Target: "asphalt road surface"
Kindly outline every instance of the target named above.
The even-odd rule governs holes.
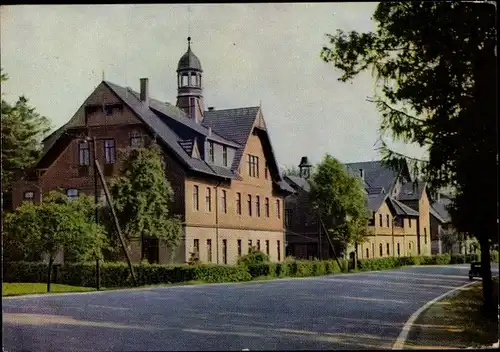
[[[52,295],[7,299],[3,299],[3,341],[5,351],[154,351],[265,350],[390,349],[410,315],[428,301],[452,289],[468,282],[468,265],[447,265],[443,266],[411,267],[387,271],[259,282],[169,287],[84,294]],[[493,271],[498,273],[498,264]]]

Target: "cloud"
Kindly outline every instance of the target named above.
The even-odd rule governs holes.
[[[377,3],[332,3],[298,4],[191,4],[190,22],[187,5],[60,5],[1,6],[1,52],[2,66],[11,78],[3,88],[9,101],[24,93],[38,111],[52,120],[55,128],[69,119],[100,81],[104,69],[107,80],[138,89],[140,77],[150,77],[152,97],[175,103],[177,62],[187,48],[186,40],[190,26],[194,52],[200,58],[204,72],[205,105],[220,108],[255,106],[261,103],[276,155],[282,165],[297,164],[301,156],[306,155],[314,162],[319,162],[326,152],[346,161],[372,160],[378,156],[374,149],[380,118],[374,106],[364,100],[373,91],[373,78],[368,74],[361,74],[352,84],[337,82],[338,72],[319,58],[321,49],[326,43],[325,33],[334,33],[336,29],[368,31],[375,27],[370,18]]]

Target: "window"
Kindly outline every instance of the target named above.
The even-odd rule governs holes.
[[[285,209],[285,224],[286,226],[290,226],[291,224],[292,209]]]
[[[251,216],[252,216],[252,196],[250,195],[248,195],[248,215]]]
[[[279,220],[281,217],[281,213],[280,200],[276,200],[276,204],[277,216]]]
[[[409,250],[413,249],[412,248],[412,244],[413,243],[409,242]]]
[[[238,238],[237,243],[238,256],[241,256],[242,254],[242,242],[240,238],[239,240]]]
[[[209,160],[212,164],[214,161],[214,143],[211,141],[209,141]]]
[[[427,232],[425,227],[424,230],[424,244],[427,244]]]
[[[260,215],[260,196],[256,196],[256,216],[259,217],[260,217],[261,213]]]
[[[281,241],[277,240],[277,258],[279,262],[281,259],[281,251],[280,242]]]
[[[375,212],[372,212],[372,215],[369,220],[368,225],[370,226],[374,226],[375,224],[375,218],[376,220],[375,214],[376,216]]]
[[[188,81],[189,77],[188,75],[182,75],[182,77],[181,86],[183,87],[188,85]]]
[[[269,240],[266,240],[266,253],[269,257],[270,251],[269,244]]]
[[[194,97],[190,97],[189,100],[189,116],[194,119],[196,120],[195,108],[196,108],[195,102],[195,98]]]
[[[194,185],[193,188],[193,209],[195,210],[199,210],[199,187],[196,185]]]
[[[199,255],[199,239],[194,239],[194,247],[193,245],[195,253]]]
[[[248,164],[249,176],[254,177],[259,177],[258,158],[258,157],[252,155],[248,155]]]
[[[227,151],[227,147],[225,146],[223,146],[223,166],[226,166],[227,168],[228,164]]]
[[[260,252],[261,247],[260,244],[260,240],[257,240],[257,248]]]
[[[265,179],[267,180],[269,176],[268,173],[269,175],[268,166],[266,162],[265,167]]]
[[[136,131],[135,131],[131,133],[130,138],[130,146],[134,148],[137,148],[142,147],[142,138],[138,132]]]
[[[266,217],[269,217],[270,215],[269,200],[269,199],[267,196],[265,199],[265,211]]]
[[[369,250],[370,249],[366,248],[366,257],[368,260],[369,256]]]
[[[383,245],[381,244],[379,244],[379,252],[381,258],[383,255]]]
[[[222,260],[224,264],[227,264],[227,241],[228,240],[224,239],[222,241],[222,256],[223,256]]]
[[[206,211],[211,212],[211,189],[212,188],[208,187],[206,189],[206,202],[205,207]]]
[[[68,189],[66,192],[67,197],[71,198],[72,199],[77,198],[79,193],[77,189]]]
[[[89,143],[86,141],[84,141],[79,143],[79,164],[82,165],[89,165],[90,163],[90,158]]]
[[[241,215],[241,193],[238,192],[237,194],[236,201],[236,211],[238,215]]]
[[[193,86],[197,86],[197,77],[196,75],[192,75],[190,76],[191,80],[190,85]]]
[[[249,253],[252,248],[252,240],[248,240],[248,251]]]
[[[390,222],[390,217],[387,213],[386,218],[387,227],[391,227]]]
[[[208,262],[212,262],[212,243],[211,239],[207,239],[207,260]]]
[[[226,190],[222,190],[222,211],[223,213],[227,213],[227,192]]]
[[[387,255],[390,255],[390,245],[388,242],[386,245],[386,251]]]
[[[408,223],[410,228],[411,228],[411,219],[408,219]]]
[[[105,162],[107,164],[111,164],[115,163],[116,155],[115,140],[111,139],[109,140],[105,140],[104,142]]]
[[[401,244],[397,243],[397,255],[400,256],[400,245]]]
[[[24,200],[28,200],[30,201],[34,199],[34,192],[32,191],[28,191],[24,192]]]
[[[376,244],[372,243],[372,257],[375,257],[375,245]]]
[[[382,227],[383,227],[383,218],[382,214],[379,214],[379,226]]]

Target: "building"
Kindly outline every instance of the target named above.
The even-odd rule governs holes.
[[[407,165],[397,172],[385,166],[379,161],[350,163],[344,165],[351,174],[361,178],[364,185],[367,198],[367,206],[371,214],[369,222],[369,234],[367,242],[357,245],[358,259],[378,258],[389,256],[423,255],[431,253],[429,202],[424,182],[412,181]],[[288,254],[296,257],[305,258],[313,256],[323,258],[332,256],[331,246],[325,234],[326,230],[311,209],[310,202],[308,195],[310,187],[307,177],[308,172],[302,173],[300,177],[285,176],[285,180],[297,191],[286,198],[285,217],[292,220],[286,220]],[[348,252],[351,256],[355,248],[349,248]]]
[[[193,53],[189,37],[187,52],[180,58],[177,71],[178,96],[176,106],[150,97],[148,78],[140,79],[140,92],[105,81],[100,83],[68,122],[45,139],[43,156],[32,171],[28,180],[17,182],[13,195],[15,207],[25,200],[40,201],[43,194],[55,189],[63,189],[69,197],[94,193],[93,168],[91,161],[92,144],[85,140],[85,136],[94,136],[97,140],[96,155],[108,179],[119,174],[121,161],[116,151],[143,146],[154,141],[162,148],[167,177],[174,191],[173,212],[182,216],[184,233],[181,245],[172,249],[153,238],[132,240],[131,253],[134,263],[147,257],[151,262],[168,263],[184,263],[189,259],[190,253],[196,252],[202,262],[235,263],[239,255],[245,254],[250,246],[255,246],[268,253],[274,262],[284,258],[284,197],[293,191],[281,177],[261,108],[257,106],[225,110],[205,109],[203,98],[202,69],[200,61]]]
[[[440,191],[435,193],[430,209],[431,247],[432,254],[441,254],[445,253],[454,254],[466,254],[475,253],[478,249],[474,239],[457,232],[452,223],[451,217],[448,211],[448,206],[452,204],[454,197],[447,192]]]

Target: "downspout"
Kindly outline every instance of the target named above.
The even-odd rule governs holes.
[[[216,241],[216,263],[219,264],[219,234],[218,209],[218,188],[222,183],[222,181],[219,181],[215,187],[215,221]]]

